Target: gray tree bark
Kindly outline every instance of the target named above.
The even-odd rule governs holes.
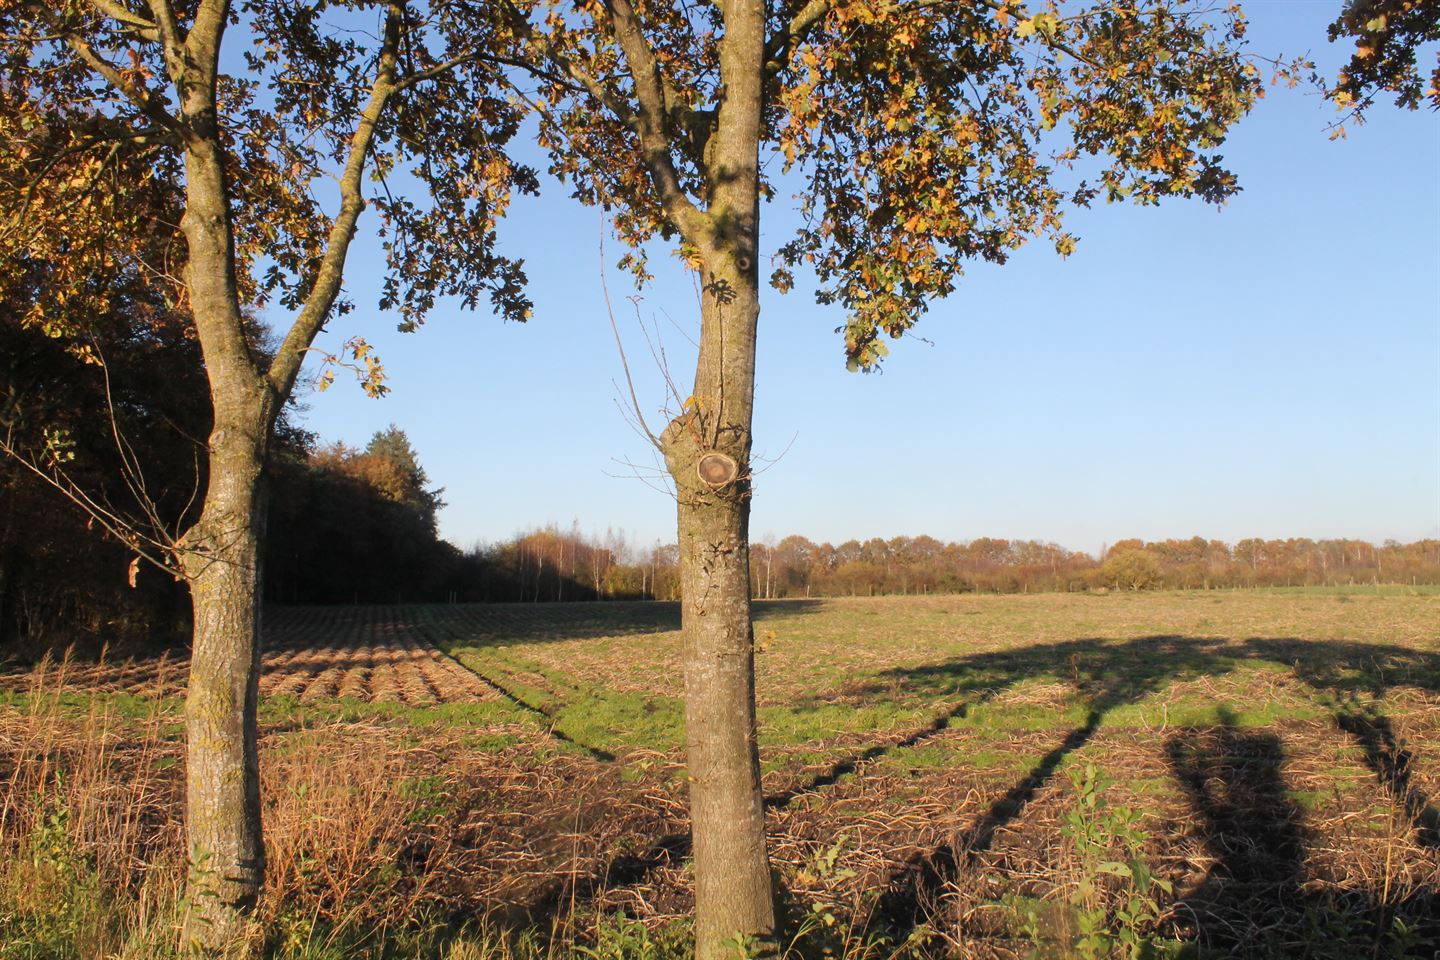
[[[259,895],[264,869],[256,721],[259,671],[259,552],[263,534],[260,483],[276,401],[274,391],[254,362],[243,334],[225,173],[210,101],[187,105],[196,118],[186,154],[187,206],[182,225],[189,255],[186,278],[196,330],[206,361],[214,419],[208,446],[208,486],[200,519],[182,539],[178,556],[191,591],[194,627],[186,708],[186,754],[187,914],[182,932],[184,947],[208,953],[251,952],[253,937],[248,917]]]
[[[671,424],[660,439],[676,489],[685,664],[686,731],[696,883],[695,935],[697,960],[713,960],[733,954],[736,938],[767,951],[774,950],[775,910],[767,849],[757,741],[749,558],[750,464],[758,315],[759,165],[766,7],[757,0],[733,0],[722,5],[726,30],[719,49],[724,92],[705,151],[706,211],[698,230],[689,216],[677,224],[701,253],[703,267],[701,337],[691,409]],[[712,451],[728,457],[736,466],[734,479],[717,485],[700,477],[699,460]]]
[[[758,295],[758,144],[760,124],[760,53],[763,49],[763,9],[756,3],[727,8],[727,38],[722,47],[722,73],[727,79],[727,94],[708,153],[710,191],[705,232],[686,236],[699,247],[703,258],[702,327],[691,408],[670,424],[660,440],[676,487],[685,664],[686,735],[696,878],[696,956],[704,960],[732,954],[735,937],[756,939],[773,947],[775,912],[766,845],[757,743],[749,554],[750,471]],[[735,464],[734,478],[717,484],[701,477],[699,460],[711,453],[723,454]]]
[[[210,483],[203,515],[186,539],[185,570],[190,582],[194,621],[189,686],[186,701],[186,824],[188,855],[187,898],[189,905],[183,935],[187,947],[208,953],[249,952],[255,936],[247,921],[259,895],[264,873],[256,719],[260,655],[259,559],[264,513],[259,483],[267,424],[249,431],[219,426],[211,436]]]

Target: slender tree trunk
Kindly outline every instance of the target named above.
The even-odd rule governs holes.
[[[245,322],[240,311],[223,160],[210,111],[201,109],[199,135],[186,151],[187,205],[182,225],[188,248],[187,282],[192,312],[207,367],[214,420],[208,446],[208,484],[201,518],[181,540],[180,560],[193,598],[194,630],[186,708],[187,747],[186,822],[189,869],[186,894],[190,907],[182,933],[186,948],[213,954],[255,951],[249,917],[259,894],[264,872],[257,743],[257,711],[259,664],[259,558],[264,522],[260,483],[276,401],[272,387],[257,367],[244,336]]]
[[[686,737],[696,880],[696,956],[701,960],[734,955],[736,936],[768,942],[775,932],[775,912],[765,837],[756,725],[748,531],[751,492],[749,466],[755,325],[759,308],[752,260],[742,247],[717,252],[709,259],[726,263],[711,280],[703,309],[701,356],[693,412],[674,421],[662,439],[668,467],[676,483],[685,674]],[[733,462],[733,475],[717,483],[701,479],[701,461],[717,453]]]
[[[667,101],[660,68],[629,2],[607,2],[610,25],[630,71],[639,108],[633,119],[654,188],[672,226],[698,250],[702,273],[701,326],[694,391],[679,416],[668,425],[659,441],[676,489],[686,688],[686,735],[696,879],[696,960],[734,956],[737,938],[747,946],[774,945],[775,915],[765,838],[756,731],[748,532],[756,325],[758,317],[759,141],[763,125],[767,5],[759,0],[719,0],[724,29],[718,44],[721,91],[702,146],[703,210],[692,204],[671,161],[674,132],[666,128]]]
[[[187,750],[186,823],[189,864],[187,896],[190,906],[183,933],[187,946],[209,953],[248,951],[255,947],[248,919],[260,892],[264,869],[256,724],[260,654],[259,558],[264,526],[261,479],[268,423],[264,406],[248,421],[223,423],[212,432],[209,483],[205,508],[198,523],[186,536],[183,557],[195,618],[186,711]]]
[[[748,500],[733,495],[698,499],[679,506],[681,546],[682,617],[685,655],[686,730],[696,871],[696,954],[703,958],[723,953],[718,944],[737,935],[765,935],[774,931],[774,911],[764,832],[764,806],[760,787],[754,691],[753,648],[748,585]]]

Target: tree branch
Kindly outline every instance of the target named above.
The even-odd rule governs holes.
[[[604,85],[554,46],[549,37],[535,30],[523,12],[514,6],[510,0],[503,0],[515,30],[539,49],[539,53],[553,64],[611,112],[623,123],[638,133],[636,117],[628,104],[613,95]],[[548,73],[537,70],[529,64],[518,64],[526,71],[543,79],[552,79]],[[496,58],[498,63],[506,61]]]
[[[159,40],[159,30],[156,23],[145,19],[114,0],[88,0],[91,6],[100,13],[133,28],[134,32],[143,38],[153,42]]]
[[[477,50],[459,55],[430,67],[417,71],[397,80],[395,87],[396,92],[406,90],[422,82],[437,78],[468,62],[477,61],[522,69],[536,78],[561,85],[577,93],[591,92],[571,78],[544,70],[527,61]]]
[[[154,16],[163,50],[168,71],[178,88],[185,71],[185,43],[176,20],[171,0],[146,0]]]
[[[829,11],[833,5],[833,0],[809,0],[783,28],[766,43],[765,56],[765,68],[769,76],[777,73],[787,65],[795,46],[804,40],[810,31]]]
[[[74,34],[66,34],[65,42],[91,69],[119,92],[138,109],[158,125],[169,130],[179,130],[180,123],[147,91],[135,88],[126,81],[119,69],[95,52],[89,43]]]
[[[1040,37],[1050,48],[1067,54],[1078,61],[1092,67],[1103,66],[1089,57],[1082,54],[1068,44],[1048,36]],[[984,5],[997,12],[1003,11],[1022,18],[1026,16],[1026,12],[1023,7],[1013,8],[1003,0],[980,0]],[[923,2],[918,5],[932,5],[932,3]]]
[[[693,241],[701,240],[709,218],[689,199],[680,183],[671,152],[675,137],[669,121],[664,85],[658,65],[629,0],[604,0],[614,35],[626,60],[634,88],[638,109],[633,127],[639,137],[642,155],[667,216],[684,237]]]
[[[121,516],[118,512],[91,496],[66,473],[56,467],[54,476],[33,462],[13,446],[9,437],[0,437],[0,451],[72,502],[93,519],[107,532],[157,568],[173,576],[181,576],[179,563],[167,562],[184,549],[163,527],[157,528],[153,535],[141,532],[141,525]]]
[[[376,129],[390,99],[396,90],[396,73],[406,0],[391,0],[388,7],[383,44],[370,97],[358,120],[340,180],[341,207],[330,229],[326,247],[310,295],[271,364],[267,376],[270,388],[279,400],[288,397],[302,366],[305,354],[334,305],[341,288],[344,264],[364,202],[362,186],[365,163]]]

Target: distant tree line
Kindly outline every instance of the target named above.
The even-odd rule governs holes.
[[[793,536],[751,544],[751,591],[758,599],[925,594],[1053,592],[1407,583],[1440,584],[1440,540],[1376,544],[1354,539],[1244,539],[1233,545],[1199,537],[1158,541],[1122,540],[1102,550],[1098,557],[1042,541],[981,538],[966,542],[947,542],[928,536],[849,540],[836,545]],[[629,548],[622,536],[609,531],[604,538],[587,538],[575,527],[564,533],[552,525],[495,545],[474,548],[466,557],[470,575],[489,579],[487,584],[469,583],[463,593],[475,599],[541,602],[600,599],[679,599],[675,545]]]
[[[375,434],[363,449],[323,442],[282,418],[268,464],[268,537],[263,562],[264,598],[273,603],[534,602],[680,599],[676,545],[636,545],[614,530],[592,535],[552,524],[463,551],[438,536],[437,513],[444,504],[404,431],[394,426]],[[106,310],[93,314],[82,348],[17,320],[22,303],[0,304],[0,434],[14,449],[49,451],[41,469],[53,480],[58,473],[131,529],[185,529],[206,481],[203,445],[211,427],[196,343],[179,314],[139,278],[110,292]],[[923,536],[819,544],[798,535],[751,545],[751,591],[758,598],[981,592],[1176,589],[1390,582],[1440,584],[1440,539],[1378,545],[1358,540],[1212,540],[1118,541],[1096,557],[1045,542],[983,538],[957,544]],[[110,530],[75,507],[58,487],[11,456],[0,457],[0,653],[85,640],[182,642],[189,628],[189,599],[173,577],[141,562],[123,523]],[[264,327],[256,323],[251,335],[256,352],[267,350]],[[33,266],[33,283],[44,283],[44,269]]]
[[[464,555],[465,574],[472,579],[462,593],[469,598],[490,602],[559,602],[575,600],[679,600],[678,547],[658,544],[644,548],[627,543],[624,533],[610,529],[602,536],[586,536],[575,522],[567,531],[552,524],[519,535],[501,543],[476,545]]]
[[[1076,591],[1103,589],[1204,589],[1263,586],[1335,585],[1382,582],[1440,584],[1440,539],[1403,544],[1391,541],[1379,546],[1361,540],[1245,539],[1233,545],[1199,537],[1148,542],[1137,539],[1119,540],[1096,557],[1046,542],[981,538],[964,543],[943,542],[928,536],[846,541],[836,546],[793,535],[777,542],[752,544],[752,592],[759,598],[930,593]]]
[[[1376,544],[1354,539],[1245,539],[1233,544],[1198,537],[1160,541],[1122,540],[1102,550],[1098,557],[1042,541],[981,538],[966,542],[947,542],[928,536],[851,540],[835,545],[794,535],[751,544],[751,591],[759,599],[952,593],[1003,593],[1108,590],[1191,589],[1391,583],[1440,584],[1440,540]],[[586,537],[575,524],[566,532],[552,524],[498,544],[477,546],[464,556],[459,597],[469,600],[539,602],[606,599],[678,599],[677,547],[672,544],[638,548],[611,530],[602,537]]]

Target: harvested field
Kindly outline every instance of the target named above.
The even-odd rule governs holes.
[[[421,705],[479,702],[496,699],[498,691],[430,644],[415,630],[409,610],[398,607],[318,608],[282,608],[267,610],[261,696],[292,695],[305,702],[333,698]]]
[[[801,944],[811,955],[888,956],[903,944],[924,957],[1004,958],[1067,955],[1088,915],[1114,931],[1136,885],[1097,866],[1078,830],[1097,831],[1108,862],[1141,865],[1164,885],[1151,888],[1149,918],[1132,924],[1158,951],[1189,945],[1192,957],[1436,957],[1440,936],[1440,596],[1265,592],[897,598],[760,603],[756,611],[762,763],[772,855],[791,916],[811,917]],[[347,783],[385,779],[394,790],[365,802],[390,811],[361,860],[380,849],[397,870],[394,902],[511,927],[559,928],[565,944],[595,946],[603,911],[622,911],[657,936],[682,927],[690,905],[677,610],[661,603],[271,610],[262,715],[273,863],[290,863],[285,850],[321,850],[294,798],[305,782],[343,805]],[[282,872],[285,900],[342,923],[344,895]],[[159,723],[132,729],[133,760],[175,754],[174,736]],[[0,716],[3,752],[16,757],[27,699],[12,694]],[[133,665],[85,674],[96,690],[145,690]],[[178,789],[178,767],[152,771],[156,797]],[[295,759],[321,753],[331,774]]]
[[[304,702],[339,699],[427,706],[439,703],[473,703],[494,700],[499,694],[494,688],[417,635],[405,608],[376,606],[343,608],[273,608],[264,616],[261,697],[292,696]],[[167,656],[108,663],[69,662],[52,667],[56,682],[78,690],[158,697],[183,696],[186,665]],[[30,681],[30,668],[12,664],[0,672],[0,686],[21,687]]]

